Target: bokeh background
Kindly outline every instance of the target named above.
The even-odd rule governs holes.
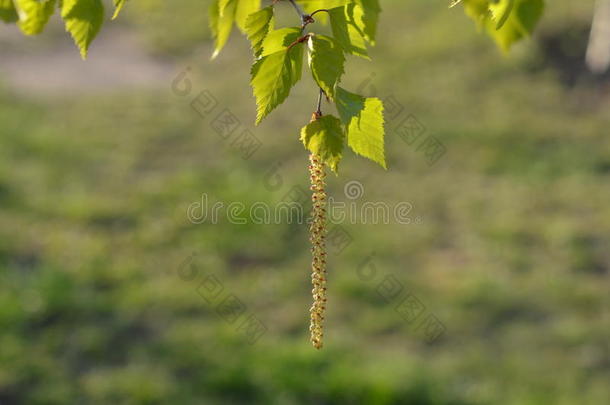
[[[518,44],[507,58],[458,8],[449,10],[445,0],[383,1],[377,47],[371,50],[373,62],[350,58],[343,87],[397,102],[401,116],[388,121],[386,141],[389,171],[346,151],[339,177],[328,176],[328,190],[338,201],[348,201],[343,189],[350,180],[361,183],[364,191],[358,202],[411,203],[411,224],[340,224],[350,243],[332,251],[329,261],[329,299],[324,350],[315,351],[308,341],[310,294],[310,255],[305,224],[236,225],[224,220],[194,224],[187,217],[187,208],[207,194],[210,202],[278,203],[295,187],[308,188],[307,154],[297,137],[313,111],[317,91],[307,74],[287,102],[255,129],[255,107],[248,81],[251,57],[246,40],[235,33],[222,55],[212,63],[205,3],[200,1],[131,0],[118,20],[106,23],[84,63],[55,16],[44,35],[25,39],[13,25],[0,27],[0,404],[222,404],[233,403],[324,404],[507,404],[602,405],[610,401],[610,80],[589,74],[583,61],[593,12],[593,1],[551,1],[533,40]],[[212,120],[225,107],[262,142],[250,159],[213,129]],[[422,152],[399,136],[395,129],[409,115],[447,150],[433,166]],[[219,102],[216,112],[201,117],[190,104],[204,89]],[[239,298],[245,312],[236,320],[217,306],[227,295]],[[172,90],[172,82],[185,68],[191,88],[187,95]],[[212,277],[225,288],[215,301],[201,292]],[[288,5],[280,5],[282,25],[294,25],[295,16]],[[430,316],[443,326],[432,338],[422,321]],[[396,309],[406,299],[420,304],[417,314]],[[254,335],[242,322],[255,318],[265,329]],[[389,286],[402,286],[399,297],[388,297]]]

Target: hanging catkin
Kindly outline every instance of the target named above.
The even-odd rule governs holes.
[[[311,184],[312,198],[312,209],[310,221],[310,239],[312,246],[312,286],[313,303],[310,310],[311,316],[310,330],[311,334],[311,342],[315,348],[320,349],[323,344],[323,325],[326,303],[326,250],[325,245],[326,223],[326,210],[325,175],[324,164],[318,156],[314,154],[310,154],[310,163],[309,167]]]

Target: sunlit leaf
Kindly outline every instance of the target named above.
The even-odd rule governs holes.
[[[352,2],[354,0],[297,0],[297,2],[303,6],[304,11],[308,13],[312,13],[317,10],[325,9],[329,9],[346,5]],[[315,16],[316,21],[326,25],[327,19],[326,12],[319,12]]]
[[[300,80],[302,72],[303,45],[299,43],[291,48],[282,50],[262,57],[254,63],[251,72],[251,83],[256,100],[257,106],[257,112],[256,125],[289,96],[291,88]]]
[[[56,0],[50,0],[40,1],[36,0],[15,0],[14,3],[18,16],[18,25],[22,32],[27,35],[34,35],[39,34],[43,30],[49,19],[55,10]]]
[[[18,21],[18,15],[13,3],[13,0],[0,0],[0,20],[5,21],[3,22],[10,23]]]
[[[114,12],[112,18],[113,19],[117,18],[127,0],[114,0],[115,11]]]
[[[249,15],[259,10],[260,8],[261,0],[238,0],[235,11],[235,22],[238,27],[242,32],[246,33],[246,29],[247,19]]]
[[[337,87],[336,96],[336,104],[341,120],[346,127],[347,141],[349,147],[356,153],[370,159],[379,164],[384,168],[387,168],[385,159],[384,144],[384,128],[383,105],[381,101],[377,98],[366,98],[347,91],[340,87]]]
[[[325,115],[311,122],[301,130],[301,139],[306,149],[319,156],[321,160],[325,163],[337,174],[338,169],[338,165],[342,157],[342,153],[344,144],[344,135],[340,120],[334,116],[330,115]]]
[[[263,47],[263,42],[269,32],[273,30],[274,26],[274,15],[272,7],[266,7],[257,12],[249,15],[246,22],[246,33],[254,53],[257,57],[261,54]]]
[[[504,51],[508,51],[513,44],[522,39],[531,36],[534,29],[542,14],[544,7],[544,0],[514,0],[515,3],[512,10],[500,29],[496,29],[494,22],[490,21],[487,25],[487,29],[490,35],[495,39],[498,44]]]
[[[64,21],[66,30],[69,32],[80,51],[82,59],[86,58],[89,46],[99,31],[103,22],[104,10],[101,0],[63,0],[61,14]]]
[[[212,57],[212,59],[216,58],[228,40],[231,33],[235,16],[235,8],[238,0],[214,0],[210,6],[209,11],[210,28],[215,39],[215,48]]]
[[[357,4],[362,10],[362,14],[360,18],[363,24],[362,29],[365,39],[373,44],[375,43],[378,19],[381,11],[381,8],[378,0],[355,0],[355,4]],[[356,6],[355,13],[359,12]]]
[[[514,5],[514,0],[499,0],[495,2],[492,1],[489,5],[489,9],[491,13],[491,18],[495,21],[496,25],[496,29],[500,29],[504,24],[510,15]]]
[[[308,39],[309,55],[309,63],[313,76],[319,87],[323,89],[325,93],[329,98],[334,99],[335,87],[340,80],[344,72],[344,68],[345,58],[343,52],[343,48],[338,45],[338,43],[331,38],[323,35],[313,35]]]
[[[544,7],[544,0],[462,0],[466,14],[472,18],[477,24],[481,28],[485,29],[503,51],[508,51],[513,44],[524,38],[531,36],[534,29],[542,14]]]
[[[297,27],[289,27],[285,28],[270,31],[264,39],[262,46],[262,51],[261,55],[264,56],[272,54],[285,49],[296,41],[301,35],[301,30]]]
[[[345,52],[369,59],[364,38],[356,27],[353,19],[348,19],[348,13],[346,7],[338,7],[329,10],[330,22],[332,31],[334,38],[343,48]]]

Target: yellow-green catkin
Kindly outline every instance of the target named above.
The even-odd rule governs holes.
[[[325,173],[324,164],[317,155],[311,153],[309,167],[310,175],[313,207],[310,220],[310,239],[312,246],[312,286],[313,303],[310,310],[311,318],[310,328],[311,336],[311,342],[316,349],[322,348],[323,344],[323,325],[327,298],[326,297],[326,248],[325,241],[327,220],[326,213],[326,206],[327,202],[325,188]]]

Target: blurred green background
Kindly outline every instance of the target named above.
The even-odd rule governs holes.
[[[328,193],[345,202],[344,185],[356,180],[365,187],[360,201],[411,202],[412,224],[341,224],[352,242],[329,258],[329,299],[324,350],[316,351],[309,344],[310,256],[306,226],[287,223],[270,225],[189,222],[186,209],[206,192],[211,202],[278,203],[295,186],[308,188],[307,154],[297,138],[315,106],[316,91],[308,75],[293,91],[288,101],[254,129],[255,106],[247,80],[251,58],[245,38],[235,34],[217,61],[212,62],[205,4],[199,1],[132,0],[117,21],[105,25],[84,63],[56,19],[41,37],[24,38],[11,26],[0,26],[0,404],[243,404],[599,404],[610,403],[610,80],[588,75],[583,60],[594,1],[552,1],[534,38],[519,45],[505,58],[488,37],[479,34],[460,8],[448,10],[446,0],[383,1],[377,48],[371,49],[372,62],[350,58],[343,86],[402,104],[402,118],[412,115],[447,150],[432,167],[422,153],[394,132],[400,119],[389,121],[386,140],[389,171],[347,152],[338,177],[328,176]],[[212,119],[226,107],[261,141],[261,146],[249,159],[212,129]],[[220,300],[233,293],[247,310],[232,324],[200,295],[200,283],[212,275],[225,286]],[[204,89],[215,97],[219,105],[211,116],[201,117],[189,104]],[[422,317],[411,322],[394,309],[408,295],[426,307]],[[445,329],[436,340],[427,339],[420,320],[432,313]],[[391,274],[404,287],[400,297],[389,301],[379,294]],[[267,328],[256,341],[240,326],[251,314]],[[191,91],[183,97],[172,90],[172,80],[187,68]],[[283,25],[295,24],[290,6],[281,4]]]

